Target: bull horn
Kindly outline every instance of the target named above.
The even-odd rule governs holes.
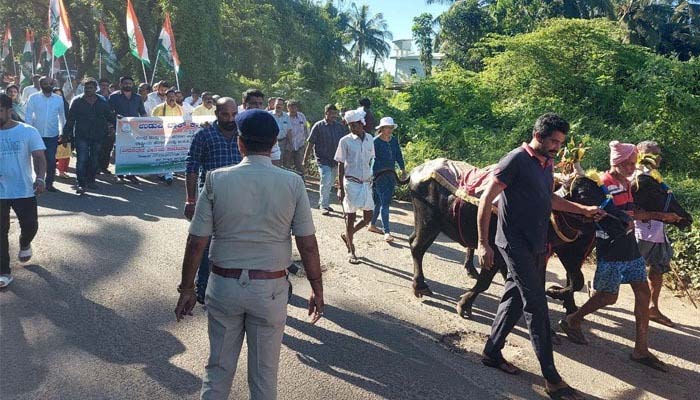
[[[578,161],[574,163],[574,169],[576,173],[577,176],[581,177],[585,176],[585,172],[581,165],[580,164]]]

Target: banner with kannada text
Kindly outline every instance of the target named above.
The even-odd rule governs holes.
[[[121,175],[127,174],[136,175],[161,174],[167,172],[185,172],[185,160],[195,133],[200,129],[202,123],[214,121],[215,116],[196,116],[186,120],[182,117],[126,117],[117,120],[115,151],[115,173]]]

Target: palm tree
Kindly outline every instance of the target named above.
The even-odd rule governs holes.
[[[346,31],[351,43],[351,50],[355,55],[357,62],[358,75],[362,70],[362,56],[366,51],[375,56],[375,66],[376,60],[380,60],[387,56],[389,52],[389,43],[386,41],[392,39],[392,34],[388,30],[388,25],[381,12],[370,17],[369,7],[365,4],[358,8],[355,3],[352,3],[349,15],[348,27]]]

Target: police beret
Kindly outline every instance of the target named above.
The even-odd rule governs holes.
[[[267,143],[271,143],[276,139],[279,132],[279,128],[275,119],[269,112],[258,109],[253,109],[244,111],[236,116],[235,120],[240,136],[244,139]]]

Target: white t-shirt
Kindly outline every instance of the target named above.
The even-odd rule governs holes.
[[[45,145],[38,131],[31,126],[23,123],[18,123],[16,127],[6,130],[0,130],[0,175],[0,199],[14,199],[34,197],[32,160],[31,153],[38,150],[45,150]]]

